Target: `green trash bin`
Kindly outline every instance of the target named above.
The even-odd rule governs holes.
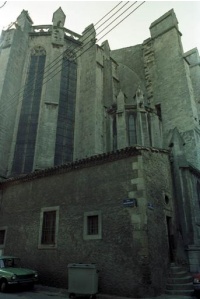
[[[91,299],[92,298],[95,298],[97,293],[98,293],[98,271],[95,264],[85,264],[80,263],[76,264],[69,264],[68,267],[68,289],[69,297],[74,299],[76,295],[89,295]]]

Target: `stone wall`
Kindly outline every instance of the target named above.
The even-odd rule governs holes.
[[[185,60],[181,40],[181,33],[179,32],[177,19],[172,9],[171,10],[153,23],[151,25],[150,29],[153,42],[154,57],[156,66],[155,72],[156,72],[155,78],[159,79],[154,84],[154,104],[161,104],[163,133],[163,147],[169,147],[168,140],[169,132],[175,128],[176,128],[182,133],[186,143],[185,150],[188,160],[192,163],[197,160],[198,155],[197,150],[198,143],[196,142],[195,133],[191,131],[199,126],[197,109],[194,92],[192,86],[192,82],[190,76],[190,72],[188,64]]]
[[[143,152],[144,177],[146,189],[147,209],[147,222],[148,232],[149,254],[149,260],[148,260],[152,275],[150,278],[152,284],[156,286],[157,291],[161,291],[165,286],[167,275],[168,264],[170,260],[169,249],[169,244],[167,226],[167,217],[171,218],[171,226],[172,226],[170,234],[176,238],[176,230],[174,202],[171,173],[170,163],[166,155],[161,155],[157,160],[157,154],[150,152]],[[161,263],[163,267],[159,267]]]
[[[165,232],[165,220],[163,209],[162,195],[153,191],[156,183],[171,197],[171,187],[169,177],[169,165],[167,153],[151,152],[145,151],[144,155],[138,152],[133,156],[123,151],[119,153],[81,161],[70,168],[65,167],[44,172],[38,172],[24,180],[11,181],[8,185],[2,184],[3,190],[0,211],[0,227],[7,226],[7,235],[4,253],[20,256],[26,266],[38,269],[40,276],[41,282],[51,285],[67,288],[67,264],[72,263],[96,263],[99,270],[99,290],[104,293],[135,297],[152,295],[160,293],[164,287],[164,284],[160,285],[161,281],[160,275],[164,275],[166,268],[166,262],[168,258],[167,243]],[[59,206],[59,226],[57,238],[57,247],[48,249],[38,249],[40,214],[42,208]],[[83,233],[84,212],[100,211],[102,216],[102,238],[95,240],[83,240]],[[123,199],[136,199],[137,205],[130,207],[124,206]],[[146,204],[152,201],[156,206],[154,211],[149,211]],[[150,156],[156,164],[148,163]],[[148,178],[152,177],[152,183]],[[154,269],[155,264],[158,271]]]
[[[0,145],[0,176],[7,176],[7,172],[10,158],[9,155],[11,150],[13,139],[13,135],[15,131],[15,121],[16,113],[22,91],[20,88],[22,82],[22,78],[24,65],[24,59],[26,56],[26,52],[28,45],[27,43],[28,39],[28,31],[30,28],[30,24],[26,19],[29,28],[23,31],[18,27],[14,29],[9,29],[3,32],[1,48],[0,53],[0,63],[1,67],[0,82],[0,106],[1,122]]]

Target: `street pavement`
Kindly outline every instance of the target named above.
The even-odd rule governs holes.
[[[62,289],[50,287],[48,287],[40,285],[36,285],[34,290],[32,291],[10,291],[7,293],[0,293],[0,299],[51,299],[49,298],[56,299],[61,299],[65,298],[65,299],[69,298],[69,293],[68,295],[67,289]],[[163,294],[163,295],[157,297],[149,298],[144,298],[147,299],[196,299],[196,297],[195,297],[168,295]],[[96,298],[99,299],[137,299],[135,298],[120,297],[113,295],[114,296],[104,294],[97,294]],[[80,298],[89,298],[85,296],[84,297],[77,296],[77,299]]]

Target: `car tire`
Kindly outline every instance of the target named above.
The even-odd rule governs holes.
[[[8,285],[6,280],[2,280],[0,283],[0,291],[2,292],[6,292],[7,288],[7,284]]]

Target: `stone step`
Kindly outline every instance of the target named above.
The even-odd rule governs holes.
[[[173,273],[180,273],[181,272],[188,273],[188,269],[184,267],[176,266],[174,267],[170,267],[170,272]]]
[[[173,263],[171,266],[169,270],[166,287],[165,291],[165,295],[166,294],[173,296],[180,296],[181,299],[184,297],[182,296],[188,296],[188,298],[192,298],[190,296],[194,295],[193,279],[189,272],[188,268],[183,266],[178,266]]]
[[[188,290],[165,290],[165,294],[169,295],[184,296],[192,296],[194,293],[194,291]]]
[[[184,271],[181,271],[176,273],[174,272],[175,273],[169,272],[168,277],[171,278],[183,278],[188,276],[188,272]]]
[[[181,290],[188,291],[186,290],[191,291],[193,290],[193,283],[189,282],[191,283],[179,284],[167,284],[166,287],[167,290]]]
[[[187,274],[187,276],[181,277],[176,278],[178,277],[173,278],[175,277],[168,277],[167,282],[169,284],[183,284],[193,282],[193,278]]]

